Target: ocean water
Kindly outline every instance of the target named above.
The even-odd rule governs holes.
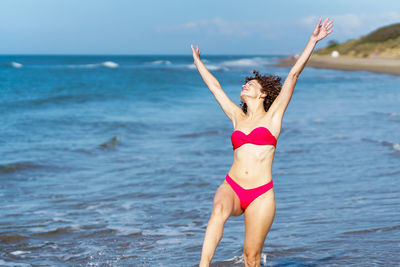
[[[202,80],[193,64],[192,55],[181,56],[0,56],[0,266],[197,266],[215,191],[223,181],[233,161],[233,153],[230,141],[232,125]],[[300,76],[290,104],[284,117],[273,166],[273,175],[276,204],[275,220],[264,244],[262,266],[397,266],[400,260],[400,77],[359,71],[351,72],[306,68]],[[212,56],[202,55],[202,59],[219,81],[230,98],[239,105],[241,85],[253,69],[286,77],[290,68],[273,66],[281,56]],[[214,256],[212,266],[243,266],[244,217],[229,217],[225,225],[224,234]]]

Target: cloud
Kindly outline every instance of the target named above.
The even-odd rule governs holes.
[[[395,23],[400,23],[400,12],[388,12],[373,14],[359,14],[351,13],[331,15],[319,16],[313,15],[305,17],[298,19],[299,24],[312,30],[315,26],[319,18],[324,19],[329,16],[331,20],[333,20],[334,25],[333,30],[336,36],[340,38],[349,38],[356,39],[363,35],[367,34],[376,29],[380,27]]]
[[[273,37],[273,29],[268,24],[261,22],[248,21],[246,22],[232,22],[219,18],[212,19],[207,19],[192,21],[177,25],[158,26],[154,29],[158,32],[181,33],[191,32],[209,34],[207,35],[217,34],[227,36],[234,36],[247,37],[255,34],[263,36],[269,38]]]

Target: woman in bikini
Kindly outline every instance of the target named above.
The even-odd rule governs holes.
[[[318,22],[304,50],[295,63],[282,86],[280,77],[272,75],[266,76],[260,76],[258,72],[254,70],[255,77],[246,77],[246,82],[242,87],[240,95],[242,101],[240,108],[230,100],[221,87],[218,81],[207,69],[200,59],[200,50],[191,46],[194,62],[202,78],[227,116],[232,120],[234,130],[231,137],[234,153],[234,161],[225,179],[215,193],[212,212],[207,227],[204,239],[199,267],[209,266],[217,246],[222,237],[225,223],[230,216],[241,216],[244,212],[245,230],[245,238],[243,250],[243,255],[245,266],[260,266],[261,254],[265,239],[273,222],[275,214],[275,202],[272,178],[272,166],[277,140],[280,134],[283,115],[291,99],[296,82],[311,55],[316,43],[332,32],[333,23],[327,17],[321,25],[321,18]]]

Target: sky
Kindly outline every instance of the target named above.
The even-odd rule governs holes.
[[[278,1],[262,0],[239,1],[235,0],[144,0],[4,0],[0,0],[0,54],[105,54],[126,55],[130,54],[183,55],[191,54],[190,44],[199,45],[202,54],[230,54],[251,55],[296,54],[303,50],[319,18],[324,19],[329,16],[334,22],[333,33],[316,45],[320,47],[326,46],[330,39],[341,42],[358,38],[382,26],[400,22],[400,0],[336,0],[332,1],[312,0],[282,0]]]

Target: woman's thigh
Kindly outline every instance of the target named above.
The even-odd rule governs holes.
[[[217,213],[218,212],[222,212],[229,215],[230,216],[239,216],[244,213],[243,212],[240,205],[240,201],[238,197],[232,188],[228,183],[224,181],[218,188],[215,194],[213,202],[213,212]]]
[[[269,190],[269,191],[265,193],[257,198],[246,208],[244,216],[245,218],[245,234],[244,251],[253,254],[261,253],[264,242],[267,235],[273,222],[275,215],[275,198],[273,190]]]

